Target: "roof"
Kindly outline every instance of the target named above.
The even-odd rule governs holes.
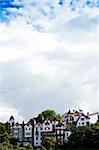
[[[64,126],[64,124],[60,122],[56,125],[56,127],[60,127]]]
[[[10,116],[10,120],[14,120],[14,117],[12,116]]]

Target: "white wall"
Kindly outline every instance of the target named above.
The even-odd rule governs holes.
[[[32,137],[32,125],[30,123],[28,126],[28,124],[24,126],[24,137],[28,138],[26,137]]]
[[[42,126],[37,124],[34,128],[34,146],[37,146],[35,147],[40,146],[41,146],[42,141],[41,137],[42,138],[41,134],[41,130]]]
[[[41,131],[46,132],[52,132],[53,130],[53,125],[49,119],[47,122],[46,120],[43,124],[43,130]]]
[[[85,116],[81,116],[78,121],[77,124],[77,126],[86,126],[86,120]]]

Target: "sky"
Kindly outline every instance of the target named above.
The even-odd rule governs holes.
[[[98,62],[99,52],[98,54],[99,32],[99,0],[52,0],[0,0],[0,121],[6,122],[12,114],[17,121],[28,120],[36,116],[42,111],[49,109],[53,109],[57,112],[62,114],[70,109],[82,109],[86,112],[89,111],[90,113],[99,111],[99,103],[98,96],[99,90],[98,69],[99,67]]]

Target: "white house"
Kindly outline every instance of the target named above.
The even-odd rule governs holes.
[[[17,122],[18,123],[15,123],[12,129],[12,135],[16,138],[20,140],[18,141],[22,141],[23,134],[23,130],[21,125]]]
[[[32,125],[28,123],[24,126],[24,137],[27,138],[31,138],[32,136]]]
[[[53,125],[51,121],[49,120],[45,120],[42,126],[42,132],[52,132],[53,130]]]
[[[34,127],[34,146],[37,147],[42,145],[42,134],[41,136],[42,124],[41,123],[37,123]]]
[[[80,117],[79,115],[79,118],[78,118],[76,126],[78,127],[79,126],[89,126],[90,122],[89,120],[91,119],[89,117],[84,115],[83,113]]]
[[[23,142],[24,140],[23,145],[26,146],[29,144],[32,144],[33,142],[33,126],[29,123],[28,123],[24,125],[24,138]]]
[[[66,128],[70,126],[72,124],[73,124],[78,127],[79,126],[85,126],[90,124],[90,117],[89,119],[88,115],[85,115],[82,110],[77,110],[79,111],[75,110],[71,111],[69,110],[68,112],[63,115],[63,122]]]

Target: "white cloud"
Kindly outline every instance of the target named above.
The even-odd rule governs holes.
[[[0,116],[0,121],[6,122],[9,121],[10,116],[13,115],[14,116],[16,121],[19,120],[17,121],[22,122],[24,119],[22,115],[20,115],[19,111],[15,108],[14,108],[9,104],[0,100],[0,113],[1,111]]]
[[[50,33],[38,33],[37,31],[33,31],[31,26],[30,29],[25,23],[18,21],[14,21],[9,27],[3,24],[0,24],[0,34],[2,38],[1,37],[0,44],[0,61],[7,61],[21,58],[26,57],[30,55],[35,52],[40,52],[53,51],[58,45],[57,40],[54,39],[52,34]]]
[[[2,111],[0,118],[2,120],[8,120],[9,115],[14,114],[15,118],[21,120],[24,118],[19,116],[20,112],[26,118],[31,117],[44,109],[51,108],[61,113],[67,108],[72,108],[78,106],[83,107],[84,110],[93,112],[99,109],[97,95],[97,89],[96,85],[97,79],[97,40],[97,17],[96,13],[92,14],[94,12],[89,13],[90,11],[86,8],[80,15],[77,10],[76,12],[71,12],[70,10],[66,11],[66,8],[55,5],[54,9],[55,13],[51,13],[54,19],[50,16],[50,7],[48,10],[48,5],[46,6],[45,13],[47,13],[46,20],[41,13],[41,9],[44,9],[43,6],[38,6],[38,4],[35,8],[35,14],[33,15],[32,9],[26,8],[22,16],[17,18],[11,22],[7,27],[4,23],[0,23],[0,43],[0,95],[2,95],[2,99],[0,99],[0,111]],[[39,25],[43,27],[43,31],[41,33],[34,29],[34,25]],[[31,24],[27,24],[27,18],[28,18]],[[21,8],[19,11],[23,11]],[[94,19],[96,22],[93,23]],[[4,102],[1,101],[4,99]],[[36,21],[34,17],[36,17]]]

